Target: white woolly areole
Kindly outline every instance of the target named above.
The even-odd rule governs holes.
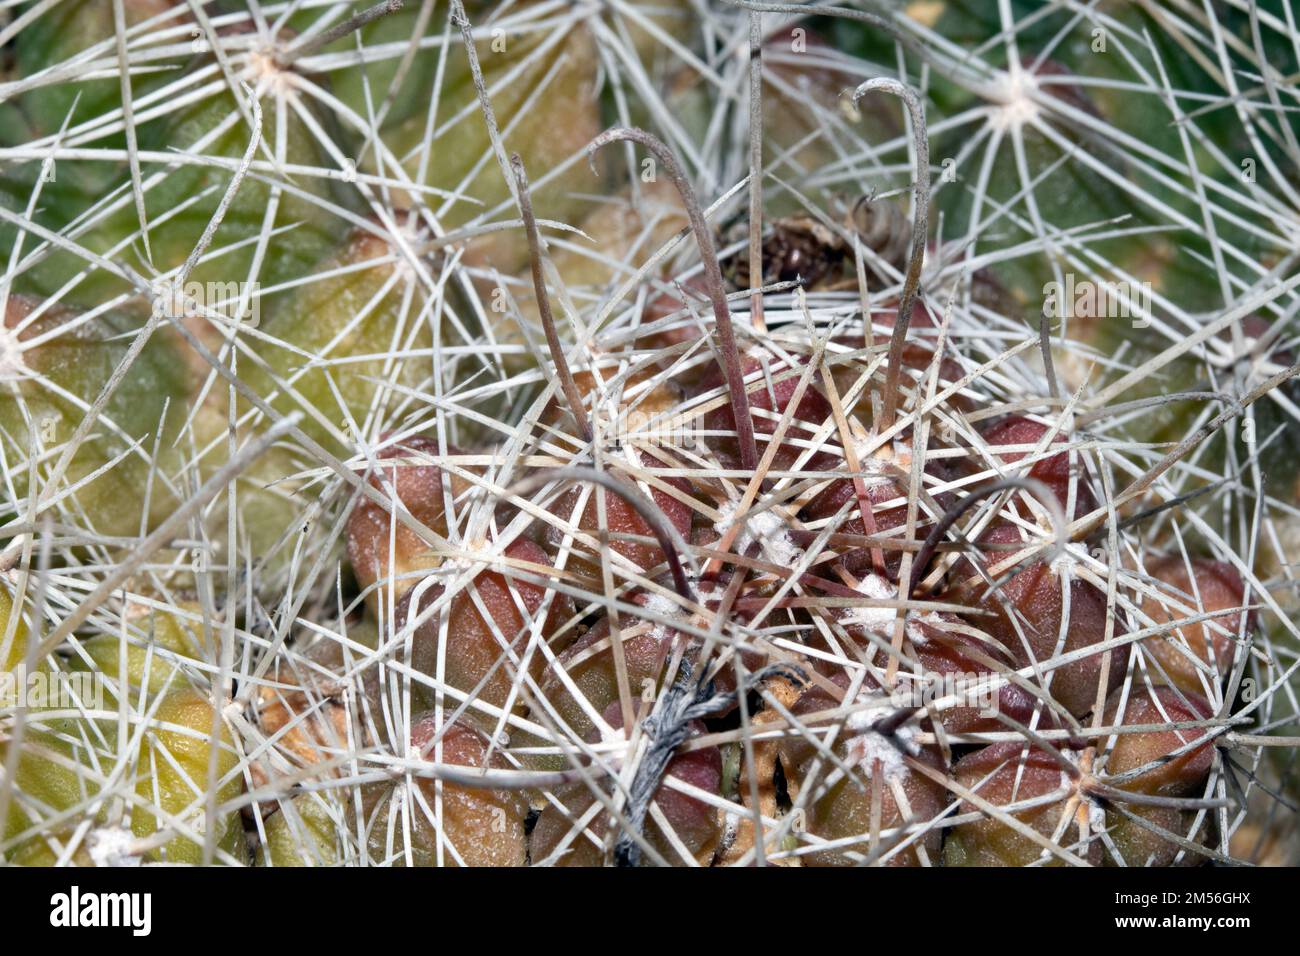
[[[105,827],[93,830],[87,835],[85,843],[92,861],[98,867],[128,867],[141,865],[141,858],[131,852],[135,841],[135,835],[129,830],[119,827]]]
[[[847,742],[847,763],[857,766],[866,777],[872,777],[878,763],[883,780],[887,782],[898,782],[908,770],[904,757],[917,755],[921,750],[917,738],[921,731],[916,722],[908,721],[896,729],[891,736],[874,731],[873,726],[889,714],[888,698],[873,694],[859,694],[858,704],[874,705],[853,713],[846,722]]]
[[[1087,801],[1088,822],[1089,830],[1095,833],[1100,833],[1105,831],[1107,827],[1106,822],[1106,813],[1104,808],[1097,802],[1090,798]]]
[[[1052,561],[1049,567],[1053,574],[1064,580],[1068,580],[1075,575],[1075,568],[1088,556],[1082,546],[1075,543],[1068,543]]]
[[[845,609],[840,618],[840,623],[846,627],[860,627],[885,637],[891,636],[898,613],[897,608],[858,606]],[[927,612],[919,616],[909,611],[904,611],[906,635],[916,645],[926,644],[930,639],[924,634],[921,624],[926,624],[942,630],[949,625],[938,612]],[[878,600],[897,600],[898,588],[885,577],[872,573],[860,581],[855,589],[866,597]]]
[[[991,124],[1004,129],[1018,128],[1032,121],[1041,110],[1031,95],[1039,87],[1030,74],[1018,70],[1014,75],[1010,75],[1001,83],[993,94],[993,98],[998,105],[992,112],[990,118]]]
[[[793,567],[799,556],[799,549],[789,533],[784,516],[773,508],[760,511],[748,511],[744,517],[744,527],[738,534],[732,550],[742,554],[757,538],[766,557],[773,563]],[[732,525],[738,502],[723,502],[720,508],[722,518],[713,526],[717,532],[725,535]]]
[[[861,627],[880,633],[886,633],[891,629],[897,617],[897,609],[890,607],[858,606],[847,608],[840,619],[841,625]],[[861,580],[855,589],[868,598],[879,600],[895,600],[899,594],[897,588],[883,576],[873,573]]]
[[[271,49],[249,51],[243,78],[256,88],[265,83],[266,90],[288,95],[294,93],[294,86],[288,75],[288,71],[282,68],[276,60],[276,51]]]
[[[914,618],[909,614],[906,629],[907,635],[915,645],[923,645],[928,643],[930,639],[925,633],[921,625],[928,625],[937,629],[944,629],[948,627],[948,623],[940,613],[931,611]]]
[[[671,599],[663,595],[655,593],[645,595],[643,606],[647,612],[670,619],[676,618],[681,612],[680,606]],[[657,638],[666,635],[669,628],[658,621],[647,619],[652,626],[652,634]]]
[[[724,812],[724,829],[722,837],[719,842],[722,847],[729,847],[734,843],[739,831],[742,815],[735,811],[728,810]]]
[[[23,377],[27,370],[23,356],[23,351],[18,336],[14,331],[0,325],[0,381],[12,380]]]
[[[867,435],[854,440],[854,449],[860,469],[864,474],[863,481],[866,487],[875,487],[890,482],[897,477],[897,470],[907,471],[911,469],[912,454],[910,444],[896,440],[892,442],[888,451],[876,446],[878,440],[875,436]]]
[[[444,580],[452,579],[474,569],[476,563],[466,558],[460,557],[449,557],[444,559],[438,569]],[[486,550],[489,546],[486,541],[481,541],[471,546],[479,550]],[[422,601],[422,607],[427,608],[430,603],[426,593],[421,595]]]
[[[196,311],[195,304],[191,302],[185,293],[184,287],[169,279],[156,279],[150,286],[154,314],[160,318],[183,318]]]

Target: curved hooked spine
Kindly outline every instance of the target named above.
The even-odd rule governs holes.
[[[513,153],[509,159],[517,187],[517,198],[526,232],[534,291],[546,340],[561,386],[583,439],[590,444],[593,436],[582,398],[567,362],[558,333],[546,290],[542,267],[540,235],[532,206],[528,180],[522,161],[518,153]]]
[[[1065,546],[1067,539],[1067,523],[1058,499],[1044,483],[1034,478],[1008,477],[974,491],[951,508],[933,527],[920,548],[912,568],[906,595],[913,596],[924,569],[929,562],[943,537],[956,521],[977,503],[1003,491],[1017,489],[1029,492],[1039,499],[1048,511],[1053,523],[1055,544],[1053,555]]]
[[[724,372],[726,377],[739,445],[741,464],[746,471],[753,472],[757,469],[758,457],[750,408],[721,273],[713,243],[695,194],[671,150],[659,139],[641,129],[628,127],[613,127],[598,135],[587,147],[588,156],[594,170],[595,153],[604,146],[617,141],[632,141],[648,149],[667,170],[684,204],[702,259],[708,294],[712,305]]]
[[[852,94],[854,104],[867,93],[879,90],[890,93],[904,100],[911,118],[915,149],[914,215],[911,253],[900,299],[898,313],[891,336],[882,417],[879,430],[884,431],[892,427],[897,409],[898,385],[907,333],[916,300],[928,232],[929,180],[929,160],[928,137],[922,104],[913,90],[895,79],[883,77],[865,81]]]
[[[763,173],[762,152],[763,116],[762,49],[763,44],[761,11],[749,10],[749,169],[750,181],[748,265],[751,291],[751,317],[755,330],[761,333],[766,332],[762,288],[763,282],[762,253],[763,203]]]
[[[551,482],[582,481],[596,484],[622,498],[651,528],[667,560],[677,593],[687,602],[694,604],[698,603],[696,595],[682,564],[681,556],[685,555],[690,559],[689,548],[681,536],[652,501],[633,488],[613,478],[608,474],[587,466],[573,466],[568,468],[547,469],[524,479],[512,486],[507,493],[511,495],[527,494]]]

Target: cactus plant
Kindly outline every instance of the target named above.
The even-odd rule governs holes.
[[[1245,4],[918,3],[890,11],[756,2],[250,4],[68,1],[0,11],[0,823],[0,861],[38,865],[1177,865],[1278,859],[1295,833],[1273,808],[1294,806],[1297,496],[1296,236],[1300,229],[1300,141],[1281,88],[1298,67],[1293,22]]]

